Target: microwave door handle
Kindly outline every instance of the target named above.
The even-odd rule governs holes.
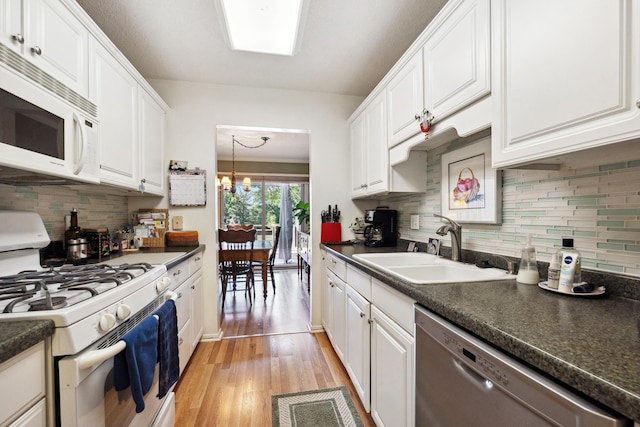
[[[88,149],[87,144],[88,143],[87,138],[86,132],[82,123],[82,121],[78,114],[74,110],[73,117],[74,125],[77,125],[79,130],[80,145],[80,152],[78,157],[78,161],[74,163],[73,171],[74,175],[78,175],[81,171],[85,163]]]

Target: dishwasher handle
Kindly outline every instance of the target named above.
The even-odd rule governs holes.
[[[452,360],[455,367],[458,372],[459,372],[465,377],[472,383],[482,391],[487,392],[491,391],[493,388],[493,382],[479,374],[457,359],[453,358]]]

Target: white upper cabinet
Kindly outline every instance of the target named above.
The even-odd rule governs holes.
[[[601,0],[585,3],[579,0],[516,2],[505,0],[494,0],[492,4],[493,88],[494,107],[492,129],[492,159],[494,168],[519,165],[562,154],[630,139],[640,137],[640,9],[636,0]]]
[[[145,192],[158,195],[164,195],[165,183],[167,179],[164,164],[164,120],[165,112],[152,97],[149,93],[142,88],[139,88],[139,110],[140,116],[139,120],[140,128],[140,178],[145,188]]]
[[[32,63],[40,69],[56,79],[80,95],[86,97],[88,92],[88,46],[89,32],[59,0],[0,0],[1,13],[0,22],[1,29],[0,36],[0,42]]]
[[[130,189],[137,189],[140,180],[139,173],[138,98],[138,83],[122,65],[99,43],[95,43],[92,50],[92,68],[91,98],[98,106],[100,125],[101,165],[101,182]]]
[[[432,27],[433,32],[427,39],[423,47],[424,93],[424,108],[432,114],[437,122],[444,119],[476,101],[491,92],[490,71],[490,13],[489,0],[465,0],[451,3],[450,7],[445,8]]]
[[[387,131],[388,129],[388,147],[392,147],[419,133],[420,129],[416,116],[423,110],[423,64],[422,51],[418,51],[399,71],[391,80],[386,88],[387,94],[388,118]]]
[[[389,169],[386,124],[386,95],[383,91],[370,102],[366,108],[351,124],[351,134],[352,194],[353,198],[373,195],[389,191]]]

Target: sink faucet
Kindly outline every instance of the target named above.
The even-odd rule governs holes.
[[[442,218],[448,221],[449,223],[442,226],[437,229],[436,233],[441,236],[446,236],[450,232],[452,236],[451,240],[452,244],[452,261],[461,261],[462,257],[461,242],[462,226],[453,220],[449,218],[436,214],[432,214],[436,217]]]

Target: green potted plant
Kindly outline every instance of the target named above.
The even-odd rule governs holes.
[[[309,218],[310,220],[310,205],[308,202],[300,201],[294,206],[293,211],[294,216],[297,218],[299,225],[300,223],[301,230],[307,232],[310,225]]]

